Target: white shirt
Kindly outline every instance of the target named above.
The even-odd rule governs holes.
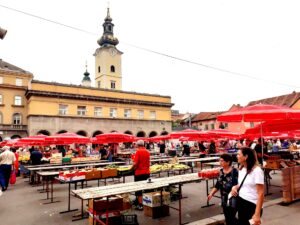
[[[247,176],[240,190],[239,191],[239,196],[245,200],[249,201],[255,204],[257,204],[258,196],[256,185],[257,184],[264,184],[264,174],[262,169],[258,166],[256,166]],[[243,170],[239,170],[238,181],[238,183],[240,186],[245,176],[247,171],[245,167],[241,169]]]
[[[0,154],[0,165],[6,164],[8,165],[12,165],[16,159],[15,154],[9,150],[5,150],[4,152]]]

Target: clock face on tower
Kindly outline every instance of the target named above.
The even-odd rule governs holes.
[[[117,54],[117,50],[115,48],[111,48],[110,51],[111,56],[115,56]]]

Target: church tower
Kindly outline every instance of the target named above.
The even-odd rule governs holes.
[[[117,38],[115,38],[113,32],[114,25],[110,16],[110,12],[108,7],[107,11],[107,15],[104,20],[103,27],[104,31],[102,36],[97,42],[101,47],[96,50],[94,54],[95,58],[95,86],[98,88],[102,88],[118,90],[122,90],[122,82],[121,61],[121,57],[123,53],[116,48],[116,46],[119,42]]]

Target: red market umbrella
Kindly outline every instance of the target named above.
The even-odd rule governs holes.
[[[90,138],[73,133],[61,133],[63,134],[58,134],[50,136],[46,136],[45,138],[45,142],[46,142],[49,144],[63,145],[68,144],[76,143],[80,144],[91,143]]]
[[[271,105],[261,104],[259,104],[255,105],[242,108],[238,110],[224,113],[216,117],[219,122],[261,122],[265,121],[284,120],[295,120],[300,119],[300,110],[296,109],[292,109],[287,107]]]
[[[110,133],[100,134],[96,136],[96,143],[116,143],[129,142],[133,142],[135,141],[135,137],[132,135],[120,133],[113,132],[115,133]]]
[[[176,139],[185,138],[189,138],[190,140],[194,139],[195,140],[201,138],[205,138],[207,135],[207,133],[203,131],[200,131],[188,129],[189,130],[185,130],[176,132],[172,132],[170,135],[170,139]]]
[[[219,139],[224,138],[234,139],[238,139],[240,138],[240,134],[235,132],[232,132],[228,130],[222,129],[212,129],[214,130],[209,130],[208,129],[207,134],[211,135],[211,138]]]
[[[134,141],[143,140],[145,142],[149,142],[149,138],[145,137],[136,137],[135,135],[134,140]]]
[[[20,142],[20,139],[12,139],[10,140],[6,140],[0,143],[0,147],[6,146],[13,147],[22,147],[27,145],[25,144]]]
[[[48,137],[45,135],[37,135],[35,136],[30,136],[19,139],[18,143],[23,143],[25,145],[41,145],[45,143],[45,137]]]
[[[217,116],[217,120],[220,122],[260,122],[262,125],[262,122],[269,121],[269,122],[273,121],[282,120],[299,120],[300,118],[300,110],[288,108],[288,107],[279,106],[262,104],[257,104],[255,105],[246,107],[239,109],[235,111],[227,112]],[[260,136],[263,137],[263,126],[260,126]],[[262,145],[262,156],[263,154],[263,143]]]
[[[281,132],[295,130],[300,130],[300,120],[280,120],[276,121],[267,121],[257,125],[255,127],[247,129],[245,132],[245,134],[254,134],[258,133],[262,131],[262,133],[271,132]]]
[[[293,132],[269,132],[263,133],[262,137],[260,133],[251,133],[245,134],[244,133],[243,138],[247,138],[252,139],[263,137],[265,139],[295,139],[299,133],[296,133],[292,131]]]
[[[158,136],[150,137],[149,140],[151,142],[158,142],[164,140],[169,140],[170,139],[170,135],[160,135],[162,136]]]

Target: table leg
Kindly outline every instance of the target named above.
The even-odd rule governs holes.
[[[181,206],[182,192],[182,186],[183,185],[179,184],[179,225],[183,224],[182,223],[182,210]]]
[[[52,178],[53,179],[50,178],[48,179],[51,179],[51,187],[50,189],[51,195],[51,201],[43,204],[49,204],[59,202],[61,201],[56,200],[55,202],[53,199],[53,182],[54,178]],[[47,199],[48,197],[48,192],[50,191],[47,191]],[[50,182],[48,180],[47,178],[47,182]]]
[[[71,202],[70,204],[71,190],[71,182],[69,182],[68,185],[69,185],[68,188],[68,209],[65,211],[61,211],[60,214],[66,213],[74,211],[77,211],[79,209],[71,209],[73,210],[69,209],[72,208],[70,206]]]
[[[267,179],[270,179],[266,176],[266,172],[264,175],[264,179],[266,187],[266,191],[265,196],[267,196],[273,194],[269,192],[269,188],[270,184],[269,186],[269,180]]]
[[[207,197],[209,194],[209,179],[206,179],[206,192],[207,196],[206,194]],[[214,205],[216,204],[210,204],[208,200],[207,199],[207,204],[203,206],[200,207],[203,208],[209,207]]]

